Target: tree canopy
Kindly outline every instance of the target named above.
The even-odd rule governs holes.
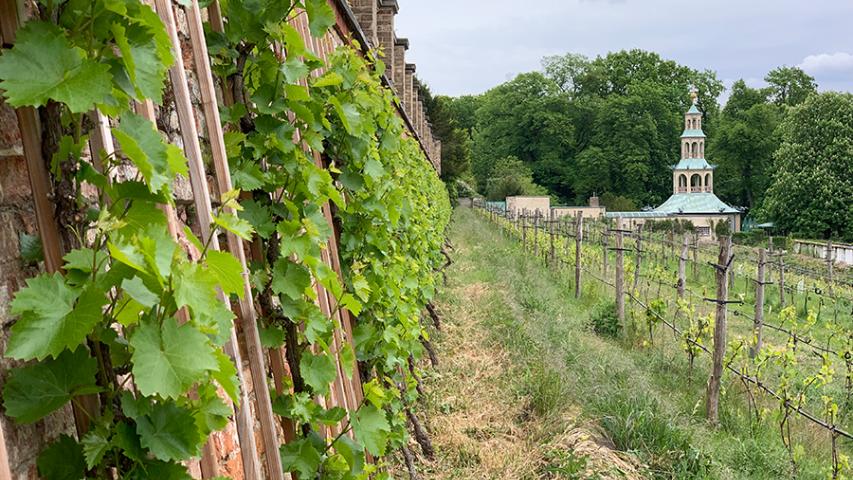
[[[772,168],[773,174],[764,205],[765,214],[784,230],[799,235],[817,238],[840,238],[848,241],[853,240],[853,155],[853,94],[823,93],[809,96],[801,105],[792,109],[780,126],[781,144],[774,157]]]

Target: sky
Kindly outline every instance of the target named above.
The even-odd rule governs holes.
[[[395,20],[397,36],[411,40],[406,62],[417,64],[417,76],[430,86],[434,93],[454,96],[481,93],[524,72],[540,69],[541,57],[571,52],[593,57],[612,51],[637,48],[654,51],[666,58],[699,70],[712,69],[727,87],[741,77],[751,86],[761,86],[767,72],[781,65],[798,66],[816,78],[821,90],[853,91],[853,0],[712,0],[708,1],[646,0],[399,0],[400,11]]]

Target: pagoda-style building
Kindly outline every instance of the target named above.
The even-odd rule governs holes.
[[[634,212],[607,212],[607,218],[622,218],[634,227],[649,220],[678,219],[688,220],[695,226],[701,240],[708,241],[714,239],[714,226],[721,222],[729,222],[733,231],[740,231],[740,212],[719,199],[713,192],[715,166],[708,163],[705,157],[705,135],[702,129],[702,114],[697,105],[697,92],[694,88],[691,92],[692,105],[685,115],[685,128],[681,138],[681,159],[673,168],[673,194],[660,206],[650,211]]]

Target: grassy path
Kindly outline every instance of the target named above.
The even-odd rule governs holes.
[[[792,477],[787,455],[770,420],[757,425],[750,421],[733,384],[723,401],[720,429],[710,429],[703,419],[703,393],[706,374],[701,365],[694,371],[692,382],[684,356],[674,348],[628,348],[617,341],[600,338],[588,328],[590,312],[611,294],[596,285],[588,285],[584,297],[576,301],[567,276],[556,275],[523,254],[515,243],[501,237],[496,229],[470,210],[458,210],[451,231],[455,262],[449,271],[449,284],[439,301],[445,327],[435,337],[441,364],[427,373],[424,409],[438,453],[437,460],[421,465],[428,479],[661,478],[779,479]],[[814,453],[803,447],[798,478],[825,478],[820,466],[828,465],[829,459],[816,457],[822,450],[816,447]]]

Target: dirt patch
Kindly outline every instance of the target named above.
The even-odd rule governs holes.
[[[562,433],[554,436],[555,422],[531,415],[528,399],[513,391],[511,373],[514,367],[512,357],[492,341],[480,322],[484,315],[491,295],[495,293],[492,285],[483,282],[455,286],[451,301],[438,304],[444,316],[444,327],[436,342],[441,363],[438,369],[427,371],[426,417],[437,453],[434,461],[418,458],[423,479],[441,480],[446,479],[642,479],[630,455],[615,451],[593,430],[577,424],[578,412],[567,412],[556,424],[566,426]],[[411,450],[418,451],[414,443]]]

